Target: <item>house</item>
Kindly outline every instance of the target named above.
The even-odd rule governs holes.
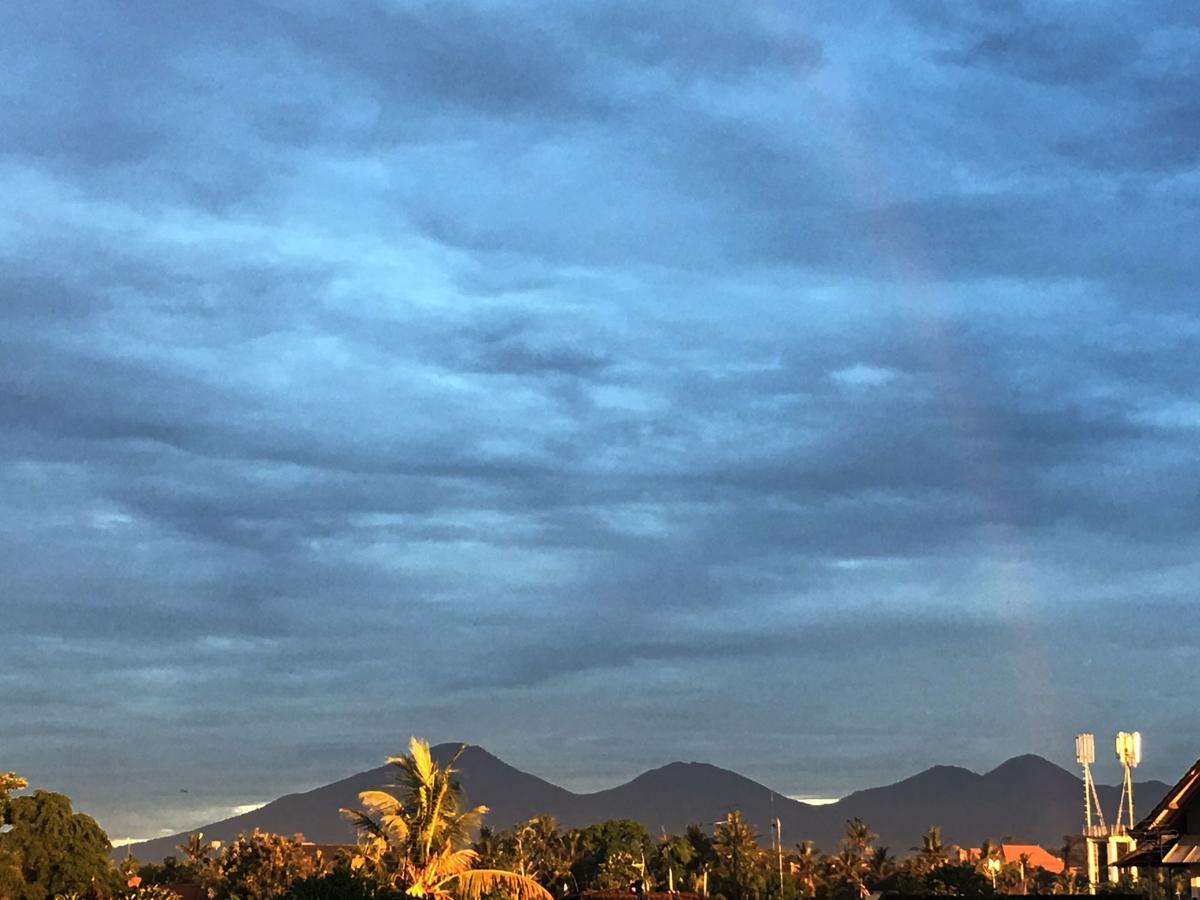
[[[1001,859],[1006,863],[1020,864],[1023,856],[1029,868],[1040,868],[1053,874],[1058,874],[1064,871],[1065,865],[1063,860],[1039,845],[1033,845],[1009,843],[1001,843],[1000,848]]]
[[[1162,801],[1130,832],[1136,841],[1136,849],[1122,856],[1115,864],[1118,868],[1164,868],[1180,870],[1187,873],[1190,879],[1192,899],[1200,898],[1200,761],[1198,761],[1166,795]]]
[[[1027,864],[1030,869],[1040,868],[1056,875],[1064,871],[1065,865],[1063,860],[1039,845],[1004,842],[999,845],[998,849],[1001,860],[1006,864],[1020,864],[1022,856],[1026,857]],[[979,862],[981,858],[981,849],[977,847],[966,849],[952,844],[947,851],[948,860],[958,864]]]

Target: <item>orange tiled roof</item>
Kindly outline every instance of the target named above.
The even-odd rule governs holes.
[[[1064,870],[1064,861],[1039,845],[1032,845],[1001,843],[1001,853],[1005,861],[1009,863],[1018,862],[1022,855],[1026,855],[1031,866],[1038,867],[1055,874],[1060,873]]]

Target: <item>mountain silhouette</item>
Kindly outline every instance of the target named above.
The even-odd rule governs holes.
[[[933,824],[941,825],[944,842],[972,846],[985,839],[1013,839],[1058,849],[1064,836],[1080,831],[1083,792],[1080,778],[1039,756],[1016,756],[982,776],[962,767],[938,765],[891,785],[858,791],[832,804],[817,806],[795,801],[735,772],[704,763],[679,761],[645,772],[623,785],[589,794],[576,794],[511,766],[479,747],[469,746],[458,760],[460,779],[471,803],[488,805],[487,824],[502,829],[538,814],[554,815],[564,827],[578,827],[611,818],[630,818],[641,822],[652,834],[681,832],[690,823],[708,827],[737,808],[768,843],[772,818],[779,817],[787,847],[810,838],[822,849],[835,851],[847,819],[861,817],[879,836],[877,843],[903,856]],[[196,828],[210,839],[225,841],[254,828],[286,834],[302,833],[308,840],[324,843],[352,842],[354,833],[338,809],[357,805],[357,793],[392,784],[394,769],[384,765],[303,793],[288,794],[254,811]],[[116,851],[119,856],[130,850],[143,862],[173,855],[188,832],[181,833],[135,844]],[[1134,786],[1139,807],[1148,809],[1165,795],[1169,785],[1150,780]],[[1115,811],[1120,788],[1101,785],[1098,789],[1104,810]],[[458,745],[444,744],[432,748],[436,759],[445,762]]]

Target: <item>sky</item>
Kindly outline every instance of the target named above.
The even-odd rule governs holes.
[[[1196,710],[1182,702],[1200,664],[1195,604],[1200,542],[1200,318],[1195,305],[1200,261],[1200,19],[1189,3],[696,3],[668,0],[585,3],[51,2],[0,6],[0,767],[69,794],[116,837],[154,836],[380,764],[412,735],[477,743],[516,766],[578,791],[610,786],[672,759],[712,761],[795,796],[834,797],[945,762],[984,771],[1021,752],[1072,765],[1075,732],[1143,731],[1146,776],[1172,781],[1200,754]],[[1102,753],[1097,776],[1117,782],[1117,763]]]

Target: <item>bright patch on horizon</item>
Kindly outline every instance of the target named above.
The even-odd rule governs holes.
[[[815,797],[808,797],[793,795],[789,798],[809,805],[818,806],[830,805],[839,802],[841,798]]]
[[[266,805],[268,801],[237,805],[232,807],[208,808],[200,810],[190,817],[200,823],[196,828],[211,822],[246,814],[257,810]],[[182,829],[170,827],[160,829],[158,833],[150,837],[125,837],[112,839],[111,843],[114,848],[122,847],[141,842],[160,839],[178,833],[189,832],[189,828]]]

